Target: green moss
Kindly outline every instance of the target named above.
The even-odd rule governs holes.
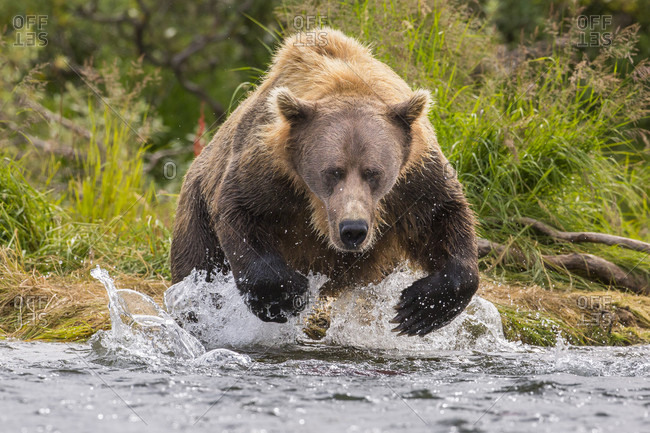
[[[504,332],[507,339],[511,341],[521,341],[522,343],[540,346],[554,346],[557,342],[558,333],[572,344],[581,344],[580,339],[563,322],[556,319],[543,312],[522,311],[514,308],[496,305],[501,315]]]
[[[580,346],[584,345],[599,346],[609,345],[614,346],[625,346],[635,344],[650,344],[650,332],[638,327],[630,327],[616,326],[614,330],[612,326],[597,325],[593,326],[571,325],[565,320],[548,312],[531,311],[496,305],[501,315],[505,337],[511,341],[521,341],[522,343],[539,346],[553,346],[557,344],[557,338],[559,334],[567,343]]]

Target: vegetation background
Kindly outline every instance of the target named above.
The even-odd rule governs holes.
[[[333,1],[202,0],[187,2],[142,0],[68,1],[27,0],[0,4],[0,298],[0,330],[5,336],[52,339],[85,338],[108,323],[102,290],[89,279],[89,269],[99,264],[120,276],[122,282],[159,298],[169,283],[169,244],[176,199],[185,170],[226,117],[262,77],[278,41],[294,31],[313,31],[319,23],[338,28],[372,46],[375,53],[411,85],[432,90],[436,103],[430,115],[442,146],[478,215],[480,236],[517,252],[486,255],[481,261],[484,295],[498,304],[508,337],[536,344],[553,344],[558,332],[575,344],[630,344],[650,340],[650,260],[647,253],[599,244],[560,242],[521,224],[521,217],[533,218],[561,230],[602,232],[650,242],[650,142],[648,112],[650,105],[650,1],[399,0]],[[548,266],[548,256],[571,253],[592,254],[616,264],[639,284],[635,293],[564,268]],[[26,320],[31,313],[47,320]]]

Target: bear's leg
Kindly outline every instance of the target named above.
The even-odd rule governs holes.
[[[433,219],[424,214],[412,220],[411,231],[416,228],[417,233],[411,233],[405,241],[409,244],[409,254],[412,260],[420,264],[429,275],[415,282],[402,292],[400,301],[396,307],[398,313],[391,322],[399,324],[394,330],[403,335],[416,335],[423,336],[446,325],[463,311],[478,288],[478,263],[476,242],[473,227],[473,218],[464,201],[450,206],[439,214],[443,217]]]
[[[251,311],[263,321],[283,323],[287,321],[289,316],[294,316],[304,309],[307,303],[308,287],[307,278],[289,267],[286,262],[273,246],[271,239],[257,223],[244,215],[230,212],[228,220],[222,219],[218,225],[218,235],[233,272],[238,287]]]
[[[174,228],[170,254],[172,278],[172,283],[176,283],[182,280],[195,269],[205,271],[207,280],[210,281],[214,272],[227,273],[230,269],[220,245],[216,233],[213,228],[213,220],[210,216],[204,199],[202,195],[198,181],[185,181],[179,200],[177,215]]]

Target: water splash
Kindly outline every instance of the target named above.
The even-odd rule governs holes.
[[[205,272],[194,272],[182,281],[169,288],[164,296],[164,308],[157,305],[150,297],[128,289],[117,290],[107,272],[98,267],[90,273],[105,285],[110,299],[109,306],[113,328],[109,333],[100,334],[95,340],[100,346],[144,356],[163,356],[220,363],[239,354],[225,349],[291,348],[299,349],[315,343],[303,334],[304,322],[313,309],[308,304],[303,313],[284,324],[263,322],[250,312],[236,286],[232,274],[214,276],[211,282],[205,282]],[[389,323],[402,290],[423,275],[406,269],[394,271],[379,284],[372,284],[342,293],[331,305],[331,324],[325,338],[318,344],[390,352],[400,355],[436,355],[443,351],[468,350],[492,351],[499,350],[513,350],[517,345],[507,342],[504,337],[499,313],[491,303],[476,295],[464,312],[449,325],[424,337],[411,337],[399,336],[390,330],[395,326]],[[317,299],[318,289],[328,280],[320,275],[309,275],[311,300]]]
[[[214,275],[211,282],[205,282],[205,272],[194,272],[182,281],[169,288],[164,297],[165,307],[170,314],[179,320],[190,333],[195,336],[208,348],[227,347],[239,349],[244,348],[295,345],[302,337],[302,330],[305,317],[309,313],[311,305],[307,305],[303,313],[283,324],[266,322],[260,320],[250,312],[237,288],[232,275]],[[326,281],[326,277],[310,275],[309,299],[316,299],[319,287]]]
[[[394,352],[425,355],[434,355],[442,351],[471,350],[489,351],[514,349],[517,345],[507,342],[504,336],[499,312],[493,304],[476,295],[462,314],[448,325],[423,337],[413,337],[399,336],[391,329],[396,325],[388,323],[395,313],[393,306],[397,304],[402,290],[424,275],[405,269],[395,271],[378,284],[361,287],[343,294],[332,304],[332,324],[324,341],[329,344],[353,347],[363,349],[377,349]]]
[[[91,271],[91,276],[100,281],[106,289],[109,299],[109,311],[112,327],[110,331],[100,331],[94,335],[91,344],[96,353],[101,354],[104,359],[112,359],[126,361],[143,361],[148,364],[163,364],[167,361],[178,360],[192,360],[198,365],[213,363],[223,364],[231,362],[247,364],[251,362],[248,357],[224,349],[207,353],[200,341],[178,325],[173,317],[156,304],[154,300],[147,295],[128,289],[117,289],[107,271],[98,266]]]

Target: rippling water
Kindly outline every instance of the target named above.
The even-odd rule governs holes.
[[[379,285],[362,288],[333,304],[333,323],[326,338],[317,344],[302,337],[300,320],[285,325],[263,324],[244,309],[231,280],[226,277],[209,286],[187,281],[169,290],[165,310],[134,292],[115,289],[106,273],[94,272],[107,285],[111,301],[112,331],[99,333],[87,344],[28,343],[13,341],[0,341],[0,432],[58,431],[129,432],[195,431],[424,432],[517,432],[538,431],[567,432],[650,432],[650,347],[612,348],[579,348],[562,345],[544,350],[503,340],[497,310],[488,302],[477,297],[463,315],[446,328],[423,339],[394,336],[386,322],[399,287],[418,277],[406,271],[396,272]],[[192,312],[192,322],[179,329],[174,321]],[[323,281],[313,276],[313,290]]]

